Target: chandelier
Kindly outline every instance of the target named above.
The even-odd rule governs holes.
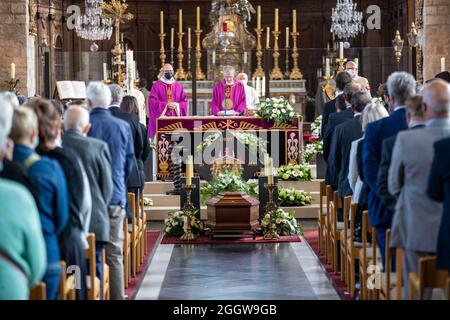
[[[360,33],[364,33],[364,27],[362,23],[363,16],[363,12],[356,11],[357,4],[352,2],[354,0],[337,0],[336,7],[332,9],[332,19],[331,32],[335,34],[339,39],[343,39],[347,41],[350,38],[354,38]]]
[[[103,18],[102,16],[103,12],[102,7],[103,0],[85,0],[85,14],[78,17],[75,24],[75,29],[78,36],[84,39],[94,41],[91,46],[91,51],[98,51],[98,46],[95,41],[102,40],[110,39],[113,29],[113,25],[114,21],[110,18]]]

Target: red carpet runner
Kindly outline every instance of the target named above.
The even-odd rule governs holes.
[[[304,234],[304,238],[308,243],[316,255],[326,271],[328,275],[339,295],[343,300],[354,300],[350,294],[347,290],[345,283],[340,278],[340,274],[333,271],[332,266],[326,262],[326,258],[321,254],[319,254],[318,245],[318,230],[314,228],[315,229],[309,229],[305,230]]]
[[[222,244],[227,244],[250,243],[275,243],[296,242],[300,242],[301,240],[299,236],[282,236],[278,239],[274,240],[268,240],[263,238],[263,236],[256,236],[256,239],[254,241],[252,237],[244,238],[219,238],[211,239],[207,236],[201,236],[195,241],[188,242],[179,240],[179,237],[169,237],[165,235],[161,241],[161,244]]]
[[[125,290],[125,294],[129,300],[134,298],[137,293],[137,290],[147,268],[149,258],[152,256],[153,249],[154,249],[160,234],[160,231],[155,230],[147,231],[147,237],[148,245],[146,254],[144,258],[144,263],[140,266],[138,271],[135,277],[130,279],[129,287]]]

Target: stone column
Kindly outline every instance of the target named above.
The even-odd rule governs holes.
[[[440,66],[441,57],[446,57],[446,70],[450,70],[450,0],[425,0],[423,13],[424,19],[424,44],[423,48],[424,54],[424,80],[432,78],[441,71]]]
[[[10,67],[11,63],[15,63],[16,67],[16,79],[20,79],[19,88],[21,93],[27,96],[33,96],[36,91],[36,72],[35,49],[35,38],[29,35],[29,0],[0,0],[0,90],[6,90],[7,86],[4,81],[10,81]]]

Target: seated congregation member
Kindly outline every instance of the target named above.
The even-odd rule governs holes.
[[[110,268],[111,294],[111,299],[116,300],[124,300],[123,247],[123,220],[125,216],[125,208],[127,201],[127,193],[126,182],[130,175],[135,159],[135,155],[133,145],[133,139],[130,126],[124,121],[113,116],[108,108],[112,101],[111,92],[107,86],[100,82],[91,82],[86,91],[87,102],[90,109],[90,117],[91,127],[88,134],[91,137],[99,139],[107,143],[110,151],[111,157],[113,184],[113,192],[108,207],[110,226],[110,238],[106,248],[106,261]]]
[[[450,121],[449,117],[450,103],[450,85],[442,80],[436,80],[423,88],[423,100],[427,122],[425,128],[400,132],[397,137],[394,146],[388,180],[389,192],[398,199],[396,205],[391,234],[397,241],[396,246],[403,248],[404,253],[403,257],[405,293],[408,293],[408,276],[410,272],[418,272],[418,264],[420,257],[436,253],[439,228],[442,216],[442,204],[429,198],[426,192],[427,185],[430,174],[433,157],[433,146],[435,142],[450,136]]]
[[[364,179],[362,165],[362,148],[364,141],[364,135],[363,137],[352,142],[349,160],[349,172],[348,179],[349,185],[353,193],[352,196],[352,202],[358,204],[355,221],[355,241],[361,242],[362,230],[361,219],[363,211],[367,210],[368,194],[368,189],[367,184],[364,183]],[[369,123],[376,121],[389,116],[388,112],[381,103],[371,102],[363,110],[361,118],[361,126],[363,134]]]
[[[352,142],[362,137],[361,114],[368,103],[370,103],[371,99],[368,93],[364,91],[359,91],[354,93],[351,99],[351,107],[354,115],[353,119],[345,122],[337,126],[333,134],[331,148],[331,157],[333,160],[330,164],[330,169],[338,174],[338,183],[337,187],[338,193],[341,198],[353,194],[352,190],[349,185],[348,178],[350,153]]]
[[[46,268],[46,259],[45,244],[39,219],[39,213],[35,202],[30,192],[22,185],[16,182],[0,178],[0,201],[1,205],[0,218],[0,300],[28,300],[30,288],[35,286],[43,278]],[[0,165],[9,150],[5,150],[6,144],[11,127],[14,109],[11,103],[6,99],[0,96],[0,103],[2,110],[0,114]]]
[[[407,129],[405,103],[408,98],[416,93],[416,83],[414,78],[411,74],[404,72],[395,72],[389,76],[387,83],[390,103],[393,111],[389,117],[380,120],[369,124],[366,129],[362,152],[363,160],[363,169],[364,181],[369,187],[368,209],[371,226],[375,226],[377,234],[377,241],[380,251],[382,259],[382,264],[384,267],[385,251],[385,232],[390,226],[392,218],[386,211],[378,194],[377,185],[377,181],[379,166],[381,159],[382,144],[383,140],[392,136],[396,135],[399,131]]]
[[[47,299],[52,300],[56,299],[60,275],[61,271],[60,264],[61,259],[58,238],[64,230],[69,218],[68,197],[66,181],[61,167],[58,162],[45,156],[39,156],[34,150],[37,145],[39,140],[38,121],[36,115],[32,109],[28,107],[20,106],[14,112],[12,129],[10,135],[15,144],[13,155],[13,161],[23,168],[36,189],[38,196],[38,206],[43,235],[45,241],[47,261],[47,268],[43,280],[46,285],[46,289]]]
[[[336,103],[339,96],[343,94],[344,89],[346,85],[352,81],[351,75],[346,72],[341,72],[336,75],[334,80],[336,84],[335,94],[335,98],[325,103],[324,108],[322,115],[321,131],[324,135],[326,124],[327,126],[329,115],[337,111]]]
[[[68,266],[74,265],[80,267],[80,289],[76,291],[77,299],[87,299],[86,278],[87,272],[84,252],[88,247],[86,231],[90,223],[92,202],[88,179],[83,165],[75,153],[70,150],[63,149],[61,146],[61,117],[59,111],[48,101],[41,99],[37,99],[30,106],[37,115],[39,128],[39,145],[36,151],[40,154],[55,160],[60,164],[67,182],[69,210],[69,219],[63,231],[59,236],[59,243],[61,259],[65,261]]]
[[[382,149],[381,160],[378,173],[377,184],[378,193],[381,200],[386,209],[391,216],[395,211],[395,198],[388,192],[388,174],[391,161],[393,147],[397,136],[395,135],[386,139],[382,143]],[[419,95],[415,95],[408,98],[405,103],[407,119],[409,129],[417,129],[425,127],[425,118],[422,101],[422,97]]]
[[[434,143],[434,153],[430,176],[429,178],[427,192],[428,196],[435,201],[443,202],[443,211],[439,229],[436,252],[437,258],[436,268],[450,271],[450,174],[450,138],[447,138]]]
[[[101,251],[109,241],[110,237],[110,227],[108,211],[108,205],[111,198],[113,187],[111,168],[111,158],[108,146],[105,142],[94,138],[86,137],[90,127],[88,111],[84,107],[78,106],[71,106],[67,111],[64,119],[66,131],[62,138],[64,150],[70,150],[78,156],[85,169],[89,183],[90,196],[92,200],[91,216],[90,223],[86,231],[94,233],[96,242],[96,273],[101,280],[102,278],[102,272]]]

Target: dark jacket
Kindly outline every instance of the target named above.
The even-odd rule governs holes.
[[[400,131],[407,129],[406,112],[404,108],[401,108],[391,114],[390,116],[368,124],[365,131],[365,136],[363,148],[363,160],[364,182],[367,184],[370,191],[368,201],[369,216],[371,224],[376,227],[381,226],[389,226],[392,219],[392,215],[386,211],[378,194],[377,187],[377,181],[379,166],[381,161],[382,143],[385,139],[395,135]]]
[[[443,213],[438,236],[437,255],[437,263],[436,268],[441,269],[450,270],[450,137],[439,141],[434,144],[434,156],[428,183],[427,193],[429,197],[436,201],[443,202]]]
[[[325,103],[322,115],[322,118],[321,131],[323,137],[325,131],[324,131],[326,126],[328,122],[329,117],[331,114],[336,112],[336,98],[332,100],[331,100],[326,103]]]
[[[113,116],[108,109],[100,108],[94,108],[90,114],[90,118],[91,128],[88,134],[91,137],[99,139],[107,143],[110,151],[112,168],[113,188],[112,196],[109,205],[118,205],[124,208],[127,202],[127,191],[126,182],[129,177],[135,161],[135,157],[133,145],[133,141],[130,126],[126,122]]]
[[[37,205],[38,197],[37,191],[34,187],[32,183],[22,168],[22,167],[15,163],[4,158],[3,163],[3,169],[0,173],[0,178],[2,178],[20,183],[32,194],[34,199]]]
[[[109,109],[113,116],[123,120],[128,123],[131,129],[132,137],[133,138],[134,152],[136,161],[134,162],[131,174],[127,181],[127,188],[141,188],[144,182],[141,180],[140,173],[139,165],[137,162],[142,156],[143,145],[142,132],[140,126],[139,119],[137,115],[129,113],[122,111],[119,107],[115,106],[111,106]]]
[[[85,169],[89,182],[92,201],[91,219],[89,231],[94,233],[97,241],[108,242],[110,229],[109,224],[109,217],[107,207],[110,201],[113,189],[113,183],[111,169],[111,157],[108,146],[105,142],[91,137],[85,137],[78,132],[73,130],[68,130],[62,138],[64,149],[69,149],[78,155]]]
[[[148,158],[151,152],[149,140],[147,136],[147,127],[141,123],[139,123],[142,136],[142,140],[143,148],[141,157],[137,159],[137,163],[139,171],[140,178],[142,183],[140,188],[143,188],[145,183],[145,175],[144,164],[145,162]]]
[[[340,197],[344,197],[350,195],[353,193],[350,187],[348,179],[349,167],[349,159],[352,142],[362,137],[362,129],[360,121],[360,114],[351,120],[343,123],[337,126],[334,131],[332,139],[331,151],[330,154],[334,161],[330,163],[330,170],[334,171],[338,176],[338,186],[333,186],[333,190],[337,188]]]

